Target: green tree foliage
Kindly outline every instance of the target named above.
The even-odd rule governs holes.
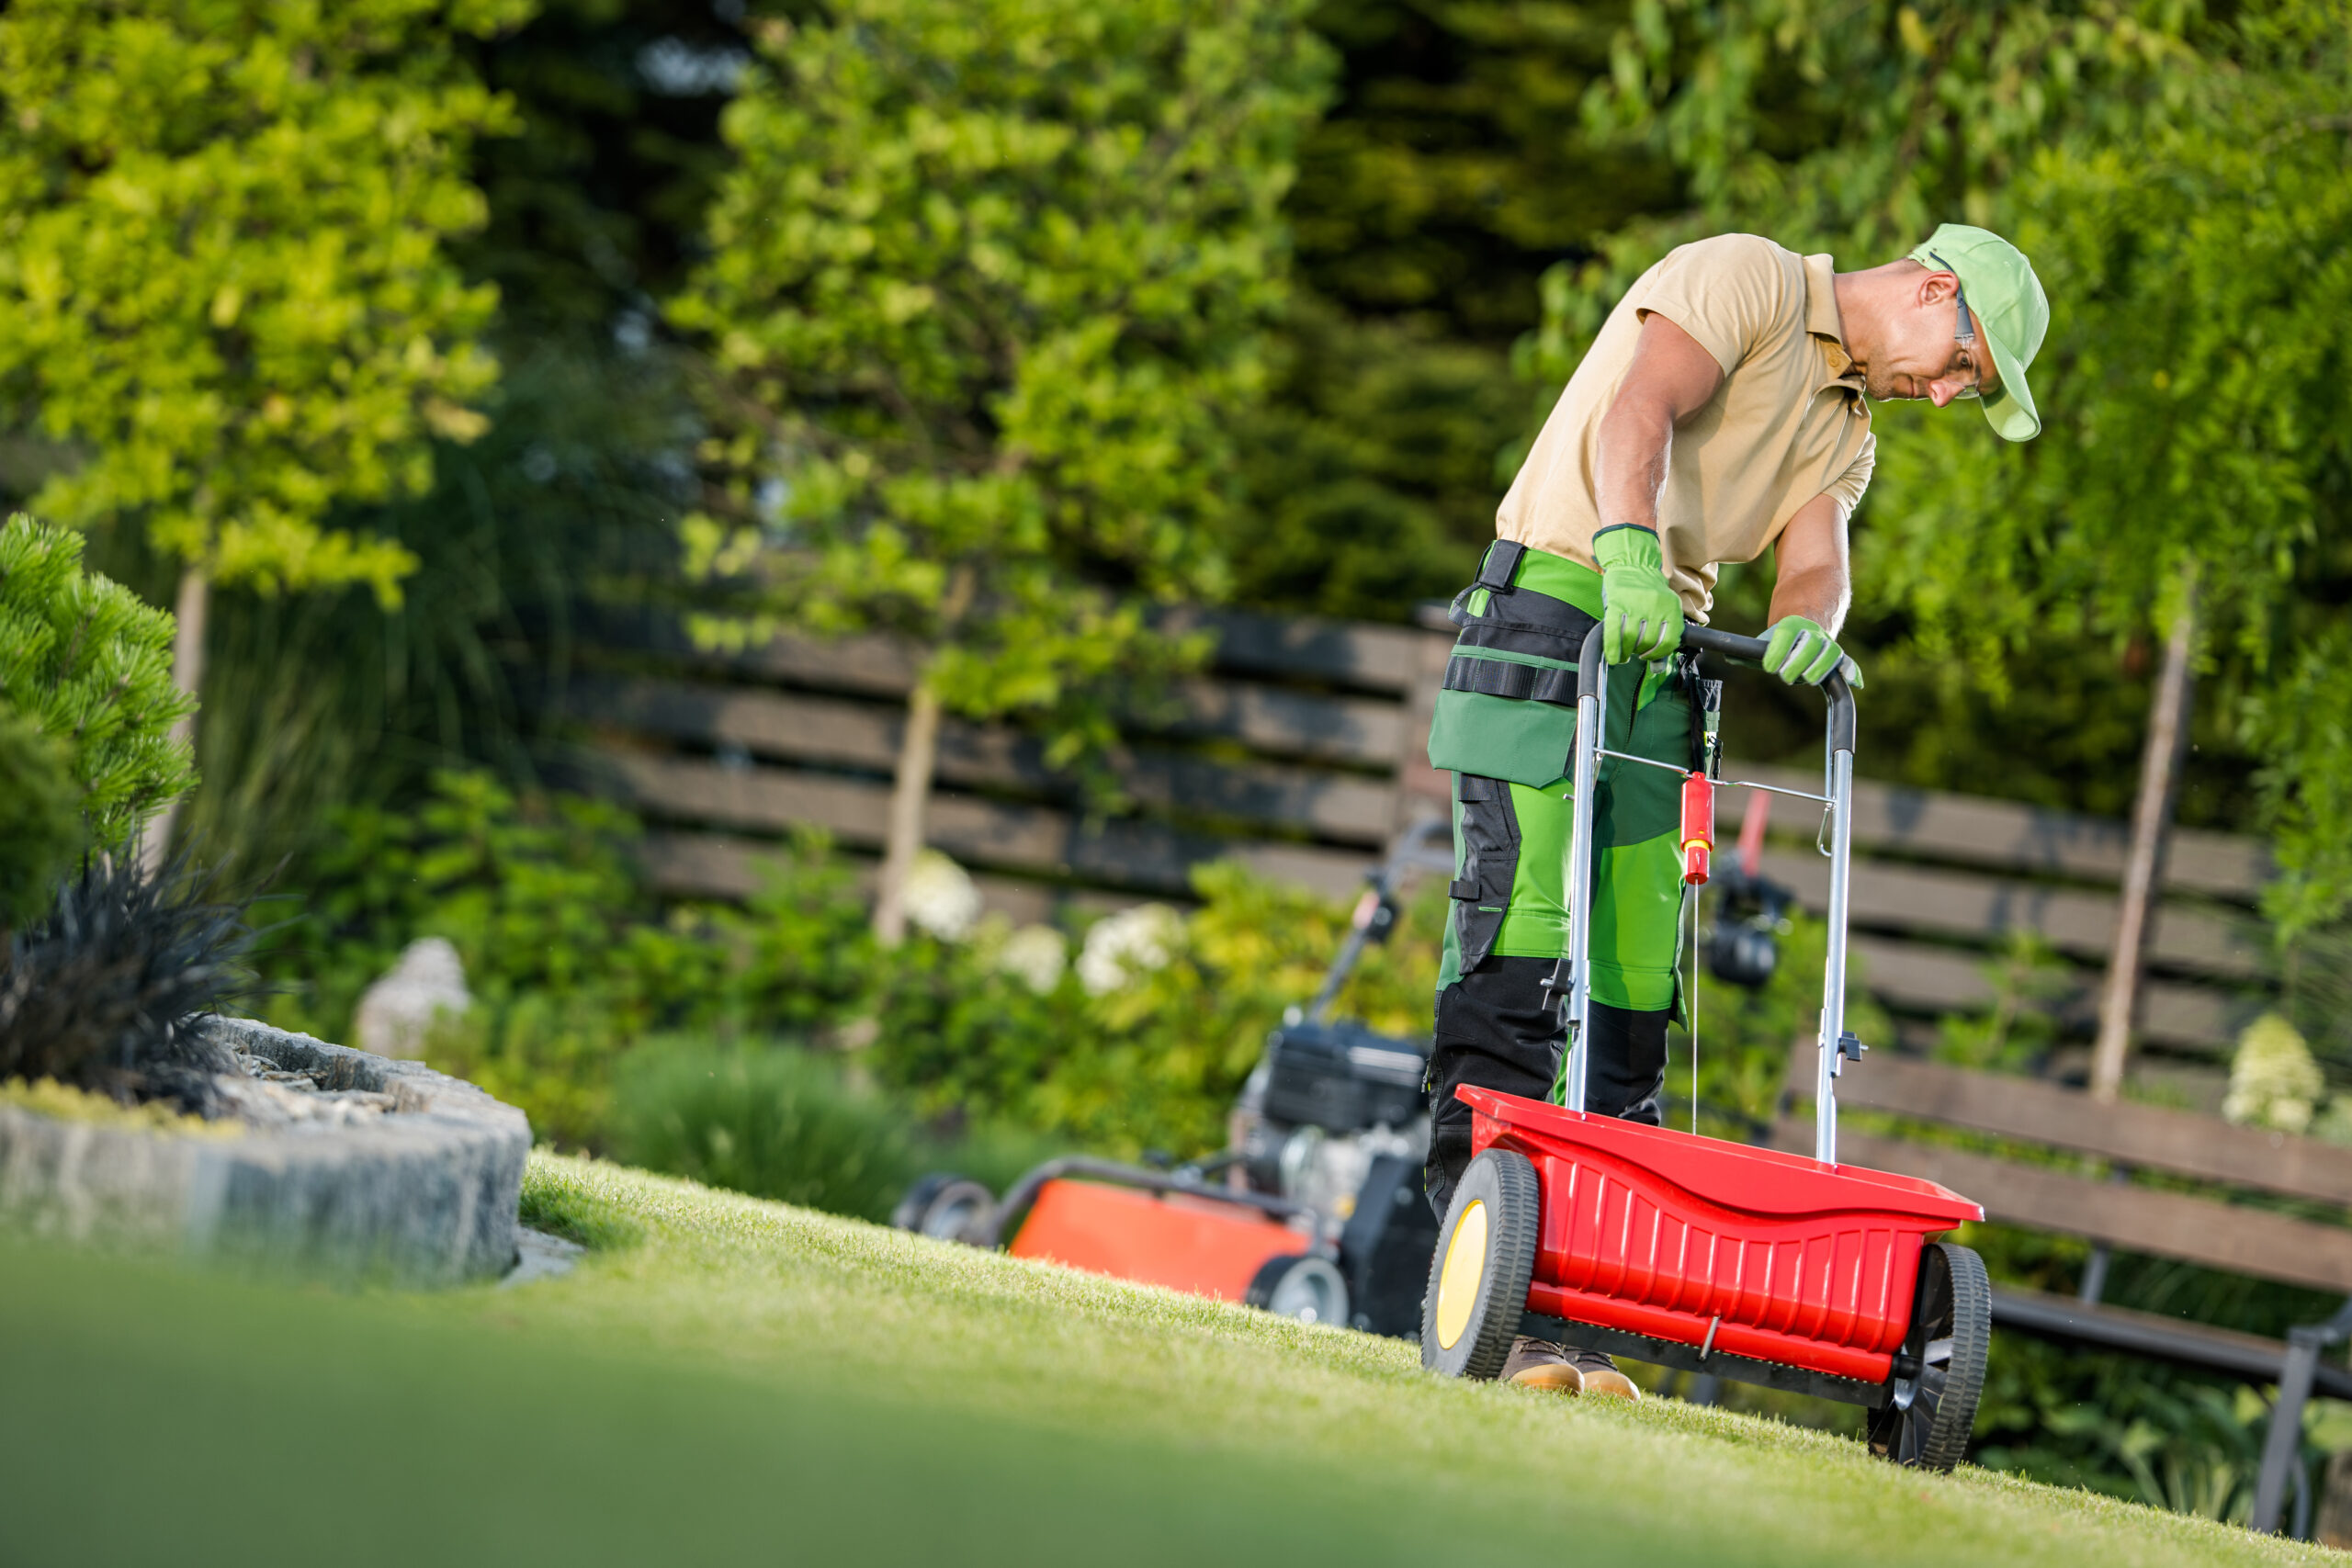
[[[454,61],[452,36],[487,34],[526,17],[532,0],[355,0],[329,6],[232,0],[27,0],[0,17],[0,288],[10,328],[0,339],[0,388],[13,424],[36,427],[63,451],[36,502],[42,513],[74,525],[121,515],[141,517],[157,546],[212,580],[298,589],[364,581],[389,604],[413,558],[397,544],[320,525],[335,501],[421,491],[431,479],[428,431],[463,438],[482,425],[468,404],[490,386],[496,367],[476,341],[494,305],[493,290],[465,281],[444,254],[447,240],[480,227],[484,208],[465,170],[472,139],[507,127],[508,110]]]
[[[1103,7],[1071,0],[858,0],[804,28],[772,21],[761,32],[764,72],[727,111],[726,133],[739,158],[711,214],[712,259],[670,310],[675,322],[707,338],[729,395],[705,456],[727,474],[722,502],[686,523],[690,570],[752,582],[753,626],[782,622],[816,634],[886,630],[922,649],[888,864],[910,864],[939,713],[1040,715],[1057,761],[1111,741],[1110,694],[1198,646],[1153,632],[1148,605],[1221,595],[1225,576],[1211,533],[1233,490],[1231,434],[1262,392],[1261,330],[1283,299],[1284,248],[1276,209],[1291,179],[1293,145],[1321,93],[1323,60],[1293,0],[1216,6],[1176,0]]]
[[[1749,228],[1801,250],[1833,250],[1849,268],[1901,256],[1940,220],[1996,223],[2008,182],[2053,142],[2077,135],[2119,141],[2137,133],[2155,107],[2179,100],[2176,71],[2196,60],[2184,40],[2191,12],[2164,0],[2077,0],[2002,6],[1871,0],[1832,23],[1799,0],[1640,0],[1611,41],[1609,73],[1589,85],[1580,104],[1582,126],[1605,147],[1641,150],[1674,170],[1683,200],[1637,216],[1600,236],[1591,258],[1545,274],[1544,330],[1523,346],[1525,367],[1553,385],[1564,380],[1626,286],[1670,247],[1706,233]]]
[[[0,700],[63,750],[92,845],[111,852],[130,842],[142,823],[195,783],[188,746],[170,732],[194,705],[175,688],[171,676],[172,618],[103,576],[82,570],[83,537],[18,514],[0,529]]]

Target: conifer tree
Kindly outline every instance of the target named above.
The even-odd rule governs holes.
[[[43,912],[56,878],[66,870],[81,833],[75,790],[64,760],[63,748],[5,702],[0,702],[0,969],[9,965],[11,928]]]
[[[17,514],[0,529],[0,703],[62,752],[91,846],[109,854],[127,849],[144,822],[194,784],[189,745],[172,731],[195,704],[173,682],[173,619],[115,581],[82,569],[83,536]]]

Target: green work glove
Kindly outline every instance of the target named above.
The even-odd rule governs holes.
[[[1603,529],[1593,537],[1591,547],[1602,577],[1604,659],[1611,665],[1632,659],[1648,661],[1667,658],[1679,645],[1685,626],[1681,599],[1666,579],[1658,536],[1649,530],[1631,525]]]
[[[1763,667],[1791,684],[1818,684],[1845,660],[1849,684],[1859,690],[1864,684],[1859,667],[1844,656],[1839,647],[1817,623],[1801,616],[1785,616],[1769,627]]]

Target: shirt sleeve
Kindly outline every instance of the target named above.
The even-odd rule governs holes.
[[[1875,432],[1866,434],[1859,451],[1850,464],[1827,488],[1826,492],[1836,497],[1843,503],[1847,515],[1850,518],[1867,490],[1874,470],[1875,457]]]
[[[1789,308],[1787,275],[1780,247],[1758,235],[1728,234],[1691,243],[1671,252],[1652,274],[1637,309],[1645,318],[1653,312],[1665,316],[1707,349],[1727,377],[1760,342],[1778,334]]]

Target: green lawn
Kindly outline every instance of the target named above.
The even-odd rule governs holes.
[[[535,1156],[526,1207],[612,1241],[571,1276],[508,1291],[346,1294],[0,1243],[0,1564],[1057,1562],[1205,1565],[1249,1562],[1672,1563],[2180,1563],[2335,1561],[2335,1553],[1978,1472],[1940,1478],[1889,1469],[1844,1438],[1662,1400],[1631,1409],[1430,1379],[1410,1347],[991,1256],[609,1166]]]

